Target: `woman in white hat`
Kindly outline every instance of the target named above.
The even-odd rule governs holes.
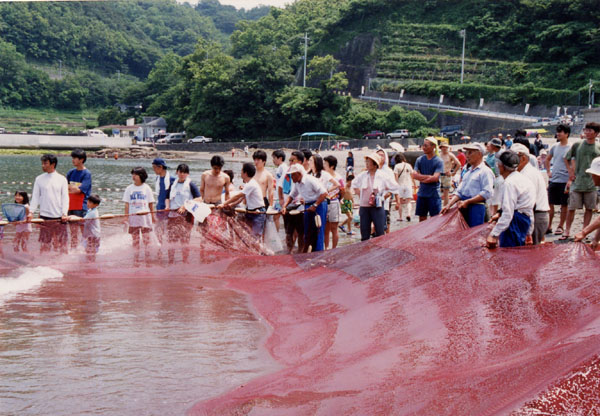
[[[376,237],[384,234],[386,222],[383,195],[388,192],[397,193],[397,183],[383,172],[379,170],[381,163],[381,157],[376,153],[371,153],[365,157],[366,168],[367,170],[359,174],[353,182],[353,187],[357,195],[359,195],[360,204],[359,213],[360,219],[361,241],[369,240],[371,236],[371,226],[374,225]]]

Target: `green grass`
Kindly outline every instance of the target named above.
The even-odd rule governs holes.
[[[49,109],[18,109],[4,108],[0,107],[0,127],[5,128],[7,132],[19,132],[36,131],[48,133],[52,132],[57,133],[75,133],[88,128],[93,128],[97,126],[97,120],[98,110],[94,109],[90,110],[76,111]]]

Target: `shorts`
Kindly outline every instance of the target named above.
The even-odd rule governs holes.
[[[87,212],[86,210],[69,210],[68,213],[68,215],[74,215],[81,218],[85,217],[85,216]]]
[[[340,219],[340,203],[338,199],[333,199],[328,202],[327,216],[327,222],[332,223],[338,223]]]
[[[415,215],[419,217],[427,217],[427,215],[431,216],[435,216],[439,214],[441,210],[441,199],[438,197],[424,197],[418,196],[416,203]]]
[[[399,188],[398,195],[400,199],[412,199],[413,197],[412,187],[408,186],[399,186]]]
[[[247,223],[250,227],[253,235],[257,237],[263,236],[266,219],[266,208],[258,208],[260,209],[250,211],[245,214],[245,219]]]
[[[60,218],[54,218],[39,216],[41,218],[47,221],[40,224],[39,238],[39,242],[44,245],[48,245],[54,243],[55,248],[63,248],[66,246],[67,238],[67,224],[60,221]]]
[[[569,201],[569,193],[565,193],[566,183],[559,183],[549,182],[548,189],[548,199],[550,205],[554,205],[567,206]]]
[[[598,196],[596,191],[580,192],[571,190],[569,196],[568,210],[573,210],[580,209],[584,207],[588,210],[592,210],[596,208],[596,205]]]
[[[440,179],[441,189],[451,189],[452,185],[452,176],[448,175],[442,175],[444,176],[440,176]]]
[[[351,200],[344,199],[342,202],[341,206],[341,210],[342,214],[352,213],[353,209],[353,201]]]

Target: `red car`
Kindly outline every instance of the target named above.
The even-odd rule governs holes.
[[[381,131],[376,130],[368,133],[363,136],[363,139],[384,139],[386,135],[385,134],[385,133]]]

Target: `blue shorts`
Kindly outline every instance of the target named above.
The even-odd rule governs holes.
[[[439,214],[441,210],[441,197],[424,197],[418,196],[416,203],[415,215],[419,217],[424,217],[431,216],[435,216]]]

